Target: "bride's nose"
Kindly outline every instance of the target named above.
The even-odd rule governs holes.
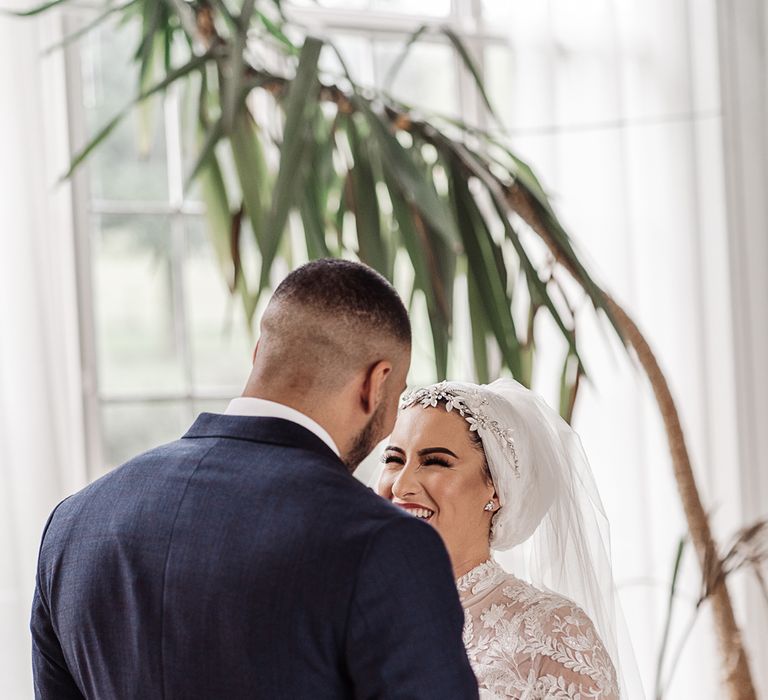
[[[416,472],[416,465],[405,465],[399,473],[392,486],[392,492],[395,497],[402,498],[419,493],[421,489]]]

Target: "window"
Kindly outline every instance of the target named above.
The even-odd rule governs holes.
[[[248,372],[253,339],[237,301],[230,298],[207,240],[202,204],[193,189],[186,191],[184,179],[191,162],[195,135],[190,133],[189,96],[177,89],[132,112],[91,156],[75,180],[82,267],[90,292],[82,295],[83,345],[92,362],[86,362],[90,474],[94,478],[145,448],[177,437],[200,410],[222,410],[228,399],[240,392]],[[289,10],[303,24],[330,37],[340,49],[359,83],[382,85],[410,33],[420,23],[453,28],[469,45],[501,43],[503,38],[481,35],[477,3],[433,0],[416,5],[395,0],[360,0],[354,3],[329,1],[320,3],[295,2]],[[137,28],[106,23],[70,49],[70,115],[83,144],[135,94],[138,76],[131,59],[137,40]],[[414,46],[391,87],[393,94],[410,105],[472,120],[481,111],[472,81],[449,42],[436,31]],[[433,378],[429,333],[418,334],[414,365],[415,381],[427,382]],[[90,16],[87,9],[68,14],[69,30],[84,25]],[[333,61],[332,53],[326,52],[324,60]]]

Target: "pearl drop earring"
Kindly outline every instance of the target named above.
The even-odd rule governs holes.
[[[493,500],[489,500],[487,504],[485,504],[484,509],[484,511],[493,511],[494,509],[494,504]]]

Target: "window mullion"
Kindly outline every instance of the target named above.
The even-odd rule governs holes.
[[[82,395],[86,435],[86,475],[89,480],[94,478],[103,462],[103,448],[101,434],[101,407],[99,390],[98,363],[91,255],[91,233],[93,225],[93,217],[89,207],[89,190],[86,163],[73,174],[72,181],[72,208],[74,221],[76,266],[77,272],[77,297],[80,334],[79,338],[83,386]],[[74,43],[65,47],[65,66],[70,153],[75,153],[87,139],[80,51]],[[81,27],[84,21],[81,10],[63,14],[64,35],[69,35]]]

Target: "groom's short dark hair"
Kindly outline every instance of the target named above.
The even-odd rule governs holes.
[[[303,265],[292,272],[283,280],[274,292],[273,300],[278,302],[288,300],[325,312],[344,315],[360,324],[385,331],[395,339],[407,344],[411,344],[411,329],[407,311],[396,290],[380,273],[361,263],[338,259],[320,259]]]
[[[332,390],[343,385],[350,375],[381,360],[399,362],[410,357],[411,329],[407,311],[397,292],[385,278],[373,269],[360,263],[337,259],[323,259],[308,263],[291,272],[276,289],[262,317],[261,336],[257,351],[262,377],[281,387],[302,386],[307,392]]]

